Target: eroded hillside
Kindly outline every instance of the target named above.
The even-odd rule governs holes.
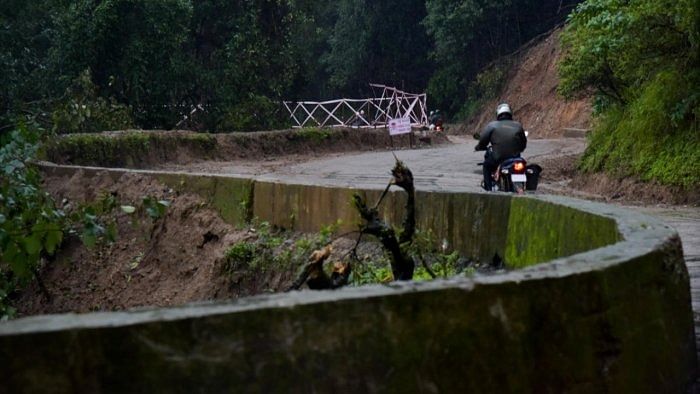
[[[493,119],[496,106],[501,102],[508,102],[513,109],[515,118],[522,123],[529,132],[531,138],[555,138],[571,135],[581,135],[582,131],[590,127],[592,110],[589,97],[584,97],[574,100],[566,100],[556,92],[559,81],[557,70],[557,63],[563,53],[559,38],[563,29],[558,29],[539,41],[535,41],[522,49],[514,57],[514,64],[509,71],[507,80],[498,98],[490,101],[479,110],[479,115],[473,118],[461,128],[462,132],[471,133],[482,128]]]

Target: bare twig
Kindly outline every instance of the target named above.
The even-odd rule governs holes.
[[[435,279],[437,276],[434,272],[428,265],[420,251],[418,251],[418,260],[419,260],[421,264],[431,277],[431,278]],[[416,258],[414,256],[414,263]]]
[[[41,292],[44,296],[46,301],[50,302],[52,298],[51,295],[45,285],[39,273],[38,269],[33,269],[32,272]]]
[[[412,280],[415,263],[402,249],[401,245],[411,242],[415,231],[415,190],[413,184],[413,176],[410,170],[400,160],[396,159],[396,163],[392,171],[392,180],[375,207],[369,208],[366,202],[358,193],[353,196],[354,205],[366,223],[361,227],[361,232],[376,236],[384,247],[390,253],[392,270],[394,280]],[[408,197],[403,231],[398,239],[392,227],[380,219],[378,209],[379,204],[393,183],[408,192]]]

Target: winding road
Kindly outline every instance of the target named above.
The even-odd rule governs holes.
[[[320,158],[262,162],[207,162],[184,166],[169,166],[165,169],[202,173],[216,173],[234,176],[252,177],[259,180],[280,181],[304,184],[366,188],[383,188],[390,179],[389,171],[394,165],[394,155],[406,163],[413,172],[417,190],[436,191],[480,192],[481,168],[476,165],[483,159],[483,152],[473,152],[474,141],[470,139],[450,137],[454,143],[428,149],[400,150],[393,153],[388,151],[329,155]],[[685,257],[690,275],[697,344],[700,352],[700,208],[684,206],[628,206],[627,208],[657,217],[676,228],[682,239]],[[530,139],[525,158],[536,163],[538,158],[549,158],[580,153],[585,149],[586,139],[566,138],[562,139],[540,140]],[[543,189],[562,193],[561,185],[545,185]]]

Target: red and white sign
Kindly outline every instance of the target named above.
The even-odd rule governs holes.
[[[411,131],[411,127],[410,118],[406,117],[400,118],[390,119],[388,123],[389,131],[390,135],[396,135],[410,133]]]

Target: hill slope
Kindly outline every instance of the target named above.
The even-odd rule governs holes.
[[[530,133],[530,138],[558,138],[569,134],[582,135],[581,131],[590,127],[592,110],[589,97],[583,97],[576,100],[566,100],[557,94],[556,90],[559,82],[557,71],[557,64],[562,54],[562,50],[559,39],[562,29],[558,28],[550,34],[528,44],[513,56],[513,64],[508,73],[508,77],[498,98],[487,102],[475,117],[471,119],[461,128],[463,132],[472,133],[483,128],[487,123],[495,118],[495,108],[501,102],[508,102],[513,109],[516,120],[520,121]]]

